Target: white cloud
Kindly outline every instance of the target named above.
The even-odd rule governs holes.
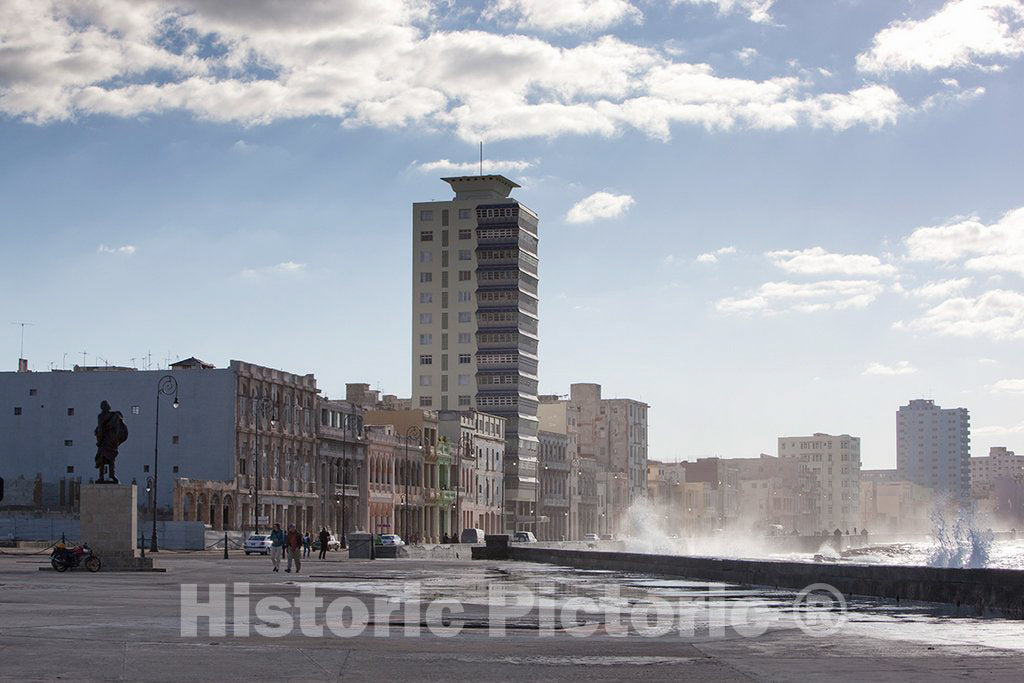
[[[898,361],[895,365],[886,365],[881,363],[875,362],[870,363],[861,374],[865,375],[888,376],[904,375],[916,373],[918,370],[907,361]]]
[[[960,294],[972,284],[972,279],[968,277],[929,282],[922,286],[908,291],[907,294],[918,298],[930,300],[937,299],[946,299],[952,296]]]
[[[987,388],[994,393],[1003,393],[1024,394],[1024,379],[1004,379],[996,382]]]
[[[456,162],[444,159],[427,162],[414,162],[413,166],[418,170],[425,173],[442,172],[458,173],[476,175],[480,168],[479,162]],[[485,159],[483,167],[485,173],[519,172],[527,169],[535,165],[533,161],[519,160],[489,160]]]
[[[306,264],[290,261],[286,261],[275,265],[258,268],[246,269],[242,271],[242,276],[248,278],[256,278],[265,275],[298,275],[306,272]]]
[[[703,253],[697,256],[695,260],[700,263],[715,263],[719,261],[718,257],[724,255],[735,254],[737,250],[735,246],[727,246],[715,250],[711,252]]]
[[[628,22],[641,23],[643,18],[641,11],[627,0],[559,0],[555,2],[548,0],[496,0],[484,13],[485,18],[491,18],[504,14],[510,14],[516,17],[516,27],[546,31],[589,31],[602,30],[618,24]]]
[[[736,51],[735,54],[738,60],[744,64],[750,64],[759,54],[756,48],[747,47]]]
[[[986,226],[977,216],[957,217],[943,225],[917,228],[905,240],[909,259],[917,261],[939,261],[948,262],[966,259],[966,268],[982,271],[1004,271],[1024,275],[1024,206],[1007,212],[995,223]]]
[[[758,289],[743,297],[721,299],[716,304],[716,310],[723,313],[754,313],[771,314],[789,311],[809,313],[823,311],[862,308],[873,302],[885,289],[879,282],[868,280],[825,280],[807,283],[777,282],[764,283]]]
[[[118,254],[131,255],[138,251],[134,245],[125,245],[117,247],[111,247],[101,243],[98,248],[99,253]]]
[[[981,427],[972,427],[971,432],[976,436],[1003,436],[1017,434],[1024,432],[1024,421],[1015,425],[1005,426],[993,425]]]
[[[870,255],[842,254],[829,252],[820,246],[798,251],[790,250],[771,251],[765,254],[776,266],[790,273],[805,275],[842,275],[880,277],[896,274],[896,267],[883,263],[878,257]]]
[[[335,3],[217,3],[206,0],[111,0],[70,4],[56,0],[8,0],[0,5],[0,42],[5,48],[0,94],[0,114],[39,124],[97,114],[128,118],[179,110],[201,119],[255,125],[306,117],[331,117],[346,126],[448,128],[467,141],[582,135],[612,136],[632,128],[655,138],[668,139],[674,125],[696,125],[715,130],[742,128],[777,130],[803,126],[843,130],[858,124],[874,128],[893,124],[911,109],[891,87],[868,83],[850,92],[819,92],[812,82],[786,75],[757,80],[718,76],[709,65],[681,62],[666,50],[627,42],[608,35],[565,48],[537,37],[475,30],[437,30],[432,5],[421,0],[351,0]],[[758,17],[770,2],[716,2],[722,10],[743,9]],[[600,5],[579,0],[570,7],[633,6],[623,0]],[[543,3],[549,14],[566,3]]]
[[[728,14],[734,12],[744,12],[752,22],[768,23],[772,20],[769,11],[775,0],[673,0],[673,4],[710,5],[716,5],[720,14]]]
[[[566,221],[570,223],[585,223],[600,219],[617,218],[625,214],[628,209],[634,204],[634,199],[628,194],[618,195],[606,192],[597,192],[581,200],[571,207],[566,216]]]
[[[1004,57],[1017,57],[1024,53],[1024,5],[1020,0],[951,0],[933,15],[923,20],[897,20],[875,35],[871,49],[856,56],[858,70],[871,73],[910,71],[915,69],[928,70],[982,66],[993,58]]]
[[[896,322],[895,327],[932,332],[942,335],[969,337],[983,337],[999,340],[1024,338],[1024,294],[1007,290],[991,290],[976,297],[957,297],[946,300],[931,308],[919,317],[909,322]]]

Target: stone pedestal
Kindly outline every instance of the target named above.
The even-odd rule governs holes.
[[[137,490],[136,485],[104,484],[83,484],[81,488],[80,501],[81,541],[89,546],[101,560],[102,566],[101,571],[148,571],[153,569],[152,558],[142,558],[138,549]]]

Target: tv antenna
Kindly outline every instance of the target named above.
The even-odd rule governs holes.
[[[483,143],[481,140],[479,143],[479,175],[483,177]]]
[[[25,327],[34,325],[33,323],[27,322],[22,322],[12,322],[9,324],[18,325],[21,327],[20,338],[20,344],[19,359],[24,359],[24,339]]]

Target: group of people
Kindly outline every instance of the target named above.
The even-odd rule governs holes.
[[[283,554],[287,557],[286,573],[291,573],[293,562],[297,574],[301,569],[301,559],[309,557],[312,547],[312,539],[309,533],[300,533],[293,524],[289,524],[287,532],[282,529],[280,523],[274,523],[270,536],[271,546],[270,555],[274,572],[279,572]],[[317,537],[319,544],[319,559],[325,559],[331,537],[330,532],[323,526]]]

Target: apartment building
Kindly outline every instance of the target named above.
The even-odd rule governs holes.
[[[897,410],[897,466],[901,479],[932,489],[937,493],[945,494],[955,501],[965,501],[969,498],[971,485],[970,473],[970,417],[966,408],[942,409],[929,399],[915,399]]]
[[[778,437],[778,458],[799,463],[801,473],[812,477],[816,495],[807,495],[806,505],[801,504],[799,512],[814,527],[799,530],[809,532],[840,530],[844,532],[861,525],[860,512],[860,472],[861,464],[860,439],[847,434],[835,435],[823,433],[815,433],[810,436]]]

